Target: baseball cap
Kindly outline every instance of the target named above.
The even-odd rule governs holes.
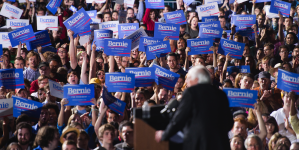
[[[227,35],[227,33],[228,32],[224,31],[223,30],[222,35]]]
[[[42,62],[39,64],[39,68],[44,67],[44,66],[49,67],[49,63],[47,62]]]
[[[233,118],[234,118],[238,115],[244,115],[247,119],[248,114],[243,110],[237,110],[239,111],[235,111],[233,114]]]
[[[90,84],[99,84],[100,86],[101,82],[98,78],[92,78],[89,83]]]
[[[270,73],[266,72],[267,71],[263,71],[259,73],[259,78],[266,78],[270,79]]]

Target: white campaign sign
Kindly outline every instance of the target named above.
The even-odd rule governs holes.
[[[14,6],[7,3],[4,3],[4,5],[2,7],[0,14],[1,15],[11,19],[20,19],[21,16],[23,12],[24,11]]]
[[[11,46],[11,44],[10,40],[8,36],[8,32],[0,32],[0,45],[1,43],[3,48],[9,48],[7,47]],[[18,46],[13,47],[15,48]]]
[[[223,0],[205,0],[205,2],[206,4],[216,2],[219,4],[222,4],[223,2]]]
[[[63,86],[62,86],[58,83],[54,81],[50,80],[49,79],[49,83],[50,91],[51,95],[56,97],[59,98],[63,98]]]
[[[219,13],[218,4],[217,2],[212,2],[214,3],[209,3],[204,5],[198,6],[197,5],[197,9],[196,9],[198,13],[199,19],[201,20],[203,16],[218,16]]]
[[[29,20],[27,19],[7,19],[6,22],[7,27],[12,27],[10,28],[15,29],[23,27],[29,25]]]
[[[107,1],[105,0],[86,0],[86,3],[93,3],[91,2],[95,1],[95,3],[105,3]]]
[[[140,28],[133,33],[126,37],[125,39],[130,39],[132,40],[131,49],[132,50],[137,50],[135,49],[139,48],[140,38],[142,37],[146,37],[148,36],[144,30],[143,28]]]
[[[12,98],[10,99],[0,99],[0,119],[2,119],[2,117],[6,117],[5,116],[11,119],[13,116],[13,100]]]
[[[26,0],[19,0],[19,3],[26,3]],[[31,2],[36,2],[36,0],[28,0]]]
[[[37,18],[36,17],[37,23],[37,30],[47,30],[45,29],[54,30],[58,30],[58,16],[36,16]]]
[[[83,35],[85,36],[80,36],[79,42],[81,46],[82,45],[83,45],[89,41],[91,37],[91,35]]]
[[[113,36],[115,37],[118,33],[118,27],[119,21],[110,21],[106,22],[103,22],[99,24],[99,29],[106,29],[114,31],[113,32]]]
[[[270,8],[270,5],[266,5],[265,4],[264,9],[266,13],[266,16],[269,18],[279,18],[279,15],[274,13],[269,12]]]
[[[127,5],[127,7],[129,7],[133,8],[134,4],[134,0],[124,0],[124,3],[128,4]]]

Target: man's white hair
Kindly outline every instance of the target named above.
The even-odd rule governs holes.
[[[190,75],[191,80],[193,80],[197,78],[198,80],[198,84],[212,84],[209,71],[207,70],[205,66],[201,65],[198,65],[193,67],[189,70],[188,75],[189,77]]]

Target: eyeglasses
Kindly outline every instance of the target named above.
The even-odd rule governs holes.
[[[66,51],[58,51],[58,53],[66,53]]]

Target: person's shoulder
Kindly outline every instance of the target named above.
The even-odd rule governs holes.
[[[275,118],[276,118],[279,113],[282,113],[280,112],[284,109],[282,108],[281,108],[277,110],[272,112],[270,115],[271,116]]]
[[[252,90],[257,90],[258,91],[260,87],[257,87]]]

